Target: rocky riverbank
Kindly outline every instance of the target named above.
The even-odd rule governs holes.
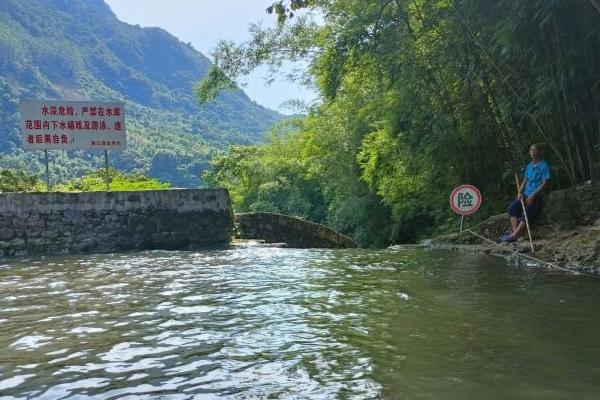
[[[480,252],[504,256],[516,257],[515,253],[524,254],[523,259],[530,263],[529,255],[550,264],[542,264],[550,268],[564,269],[587,274],[600,275],[600,185],[589,182],[572,188],[556,191],[547,194],[543,211],[537,220],[532,223],[532,233],[534,249],[533,254],[527,236],[516,243],[497,243],[500,235],[508,229],[509,225],[507,214],[496,215],[460,234],[443,235],[426,242],[428,247]],[[489,238],[493,243],[480,237]]]

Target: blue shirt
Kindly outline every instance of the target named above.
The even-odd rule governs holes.
[[[530,162],[526,167],[524,176],[526,180],[526,184],[524,194],[527,197],[536,191],[539,186],[543,184],[544,181],[550,179],[551,175],[549,166],[547,162],[543,160],[539,160],[537,164]]]

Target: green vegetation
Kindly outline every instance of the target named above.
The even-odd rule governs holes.
[[[171,187],[170,183],[164,183],[155,178],[150,177],[137,173],[127,173],[119,171],[114,168],[108,168],[108,174],[110,186],[110,191],[131,191],[161,189],[166,189]],[[39,175],[31,175],[19,170],[2,169],[0,172],[0,192],[19,192],[23,191],[32,192],[47,192],[47,187],[46,182],[41,179]],[[100,169],[100,170],[90,173],[79,178],[75,178],[57,185],[52,185],[51,191],[58,192],[71,192],[106,191],[106,169]]]
[[[322,103],[309,110],[308,118],[297,122],[294,131],[272,136],[269,145],[233,148],[212,161],[214,170],[204,176],[211,185],[223,185],[232,189],[239,211],[264,209],[289,213],[327,224],[367,244],[377,245],[411,241],[438,230],[455,229],[457,218],[452,215],[447,204],[451,188],[462,183],[473,183],[482,190],[485,205],[475,218],[482,218],[503,209],[505,199],[514,192],[514,176],[525,164],[530,143],[543,142],[554,173],[553,189],[600,178],[600,77],[597,66],[600,62],[600,7],[596,0],[574,2],[517,0],[295,0],[278,2],[268,9],[278,15],[279,25],[273,29],[252,28],[252,40],[239,44],[222,41],[214,56],[219,71],[200,84],[204,102],[221,88],[264,63],[275,67],[285,60],[309,61],[309,77],[321,93]]]
[[[162,183],[157,179],[148,177],[141,174],[133,173],[124,173],[113,168],[108,168],[108,174],[110,191],[133,191],[157,189],[166,189],[172,186],[168,183]],[[75,178],[62,184],[52,188],[52,191],[70,192],[104,191],[106,190],[106,170],[102,169],[79,178]]]
[[[41,191],[43,187],[42,182],[38,176],[34,175],[28,175],[22,171],[3,169],[5,170],[0,170],[0,192],[10,192],[33,191]]]
[[[264,141],[264,134],[280,115],[253,102],[240,90],[231,90],[219,96],[212,105],[199,109],[194,94],[195,83],[209,72],[210,62],[206,57],[161,29],[133,26],[120,22],[102,0],[1,0],[0,5],[0,152],[0,168],[24,168],[32,173],[43,173],[43,153],[25,153],[20,148],[22,142],[18,109],[19,99],[114,100],[125,101],[129,144],[126,151],[111,154],[111,164],[122,170],[147,174],[181,187],[196,187],[202,183],[200,176],[212,156],[231,143],[252,144]],[[64,181],[99,168],[103,162],[102,154],[95,152],[52,152],[52,181]]]
[[[325,214],[322,188],[317,176],[312,173],[306,159],[299,158],[297,153],[302,151],[300,136],[291,134],[284,139],[277,137],[277,133],[299,123],[291,121],[276,127],[270,137],[270,143],[263,146],[232,146],[227,153],[216,156],[212,161],[212,169],[203,174],[205,182],[212,187],[229,187],[235,209],[247,211],[266,211],[294,215],[309,219],[323,220]]]

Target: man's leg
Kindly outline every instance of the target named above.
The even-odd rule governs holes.
[[[527,216],[529,221],[532,221],[537,215],[541,209],[543,202],[543,198],[537,198],[531,206],[526,206],[526,210]],[[520,220],[516,229],[513,229],[513,239],[515,240],[523,235],[527,226],[524,218]],[[512,224],[512,217],[511,222]]]
[[[513,234],[517,231],[519,224],[518,218],[513,216],[509,217],[511,225],[511,229],[513,233]]]
[[[511,226],[511,230],[513,233],[518,229],[519,223],[519,219],[522,214],[522,207],[519,199],[517,197],[510,205],[507,210]]]
[[[514,229],[513,230],[512,236],[514,240],[516,240],[523,235],[526,228],[526,224],[524,221],[520,221],[522,222],[519,222],[517,227]]]

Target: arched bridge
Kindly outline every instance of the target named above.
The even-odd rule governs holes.
[[[254,213],[243,213],[235,214],[234,218],[240,238],[245,239],[261,239],[271,243],[285,242],[288,247],[299,248],[353,248],[358,247],[357,243],[349,237],[338,233],[323,225],[307,221],[297,218],[280,214],[261,212]]]

